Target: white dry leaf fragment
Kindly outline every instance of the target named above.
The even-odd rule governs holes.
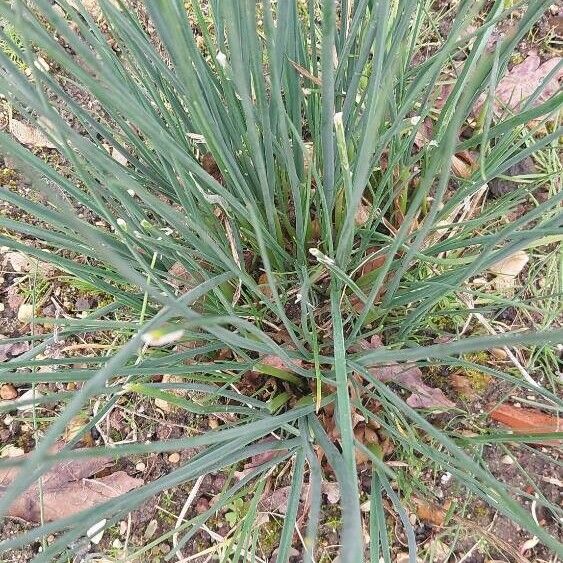
[[[46,262],[39,261],[32,257],[28,256],[22,252],[15,251],[5,252],[3,256],[2,265],[5,268],[11,268],[14,272],[19,274],[36,272],[44,277],[52,276],[56,270],[55,266]]]
[[[23,412],[33,410],[35,402],[44,396],[41,392],[35,389],[30,389],[26,391],[16,400],[14,402],[18,411]]]
[[[514,277],[520,274],[520,273],[529,261],[529,257],[525,251],[518,251],[513,254],[493,264],[489,269],[490,272],[496,275],[502,275]]]
[[[57,148],[46,136],[42,131],[21,121],[12,118],[9,123],[9,132],[22,144],[38,148]]]
[[[99,544],[103,536],[105,530],[105,526],[107,522],[106,518],[101,520],[90,527],[87,531],[87,536],[93,544]]]
[[[0,458],[11,458],[18,457],[24,455],[24,451],[23,449],[12,444],[8,444],[3,447],[0,454]]]
[[[183,336],[185,331],[182,329],[170,329],[166,327],[164,328],[155,329],[142,335],[142,339],[145,344],[152,347],[160,347],[169,345],[180,340]]]
[[[124,166],[127,166],[128,161],[126,157],[118,150],[114,147],[113,147],[111,151],[111,155],[114,160],[120,164]]]
[[[501,260],[494,264],[489,268],[489,272],[495,275],[494,284],[497,290],[501,290],[513,288],[517,277],[522,271],[530,259],[528,255],[525,251],[517,251],[517,252]]]

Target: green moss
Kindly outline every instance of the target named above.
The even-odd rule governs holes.
[[[270,555],[279,544],[279,540],[283,526],[282,521],[276,518],[271,518],[268,522],[261,526],[261,531],[259,536],[260,540],[259,541],[260,549],[266,554]]]

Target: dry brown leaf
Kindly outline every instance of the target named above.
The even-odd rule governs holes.
[[[518,112],[524,101],[532,95],[541,84],[544,79],[555,69],[561,60],[561,57],[554,57],[542,64],[539,55],[535,52],[530,52],[523,62],[513,67],[499,82],[496,89],[496,98],[492,105],[496,116],[505,113],[507,107],[514,112]],[[563,69],[561,67],[544,87],[537,99],[532,104],[536,106],[550,98],[560,90],[560,82],[563,77]],[[482,96],[476,105],[474,113],[479,113],[486,98]]]
[[[282,514],[286,513],[288,506],[288,501],[291,491],[292,486],[286,486],[275,490],[261,499],[259,503],[259,509],[266,512],[274,512]]]
[[[355,223],[357,226],[361,226],[365,225],[368,221],[370,217],[371,213],[371,204],[366,204],[360,203],[360,204],[355,214]]]
[[[402,364],[395,363],[382,366],[373,367],[369,369],[370,373],[380,381],[385,383],[392,382],[397,384],[413,392],[406,400],[407,404],[413,408],[435,408],[446,409],[455,407],[455,403],[448,399],[440,389],[430,387],[423,382],[421,370],[416,366],[408,363]],[[372,349],[380,347],[384,345],[378,335],[374,335],[369,342],[365,341],[361,344],[364,349]]]
[[[16,119],[11,119],[9,123],[9,131],[20,143],[38,148],[55,148],[55,146],[45,135],[42,131]]]
[[[258,280],[258,284],[259,288],[263,295],[267,297],[268,298],[272,298],[273,294],[272,290],[269,285],[268,282],[268,277],[266,273],[262,273],[259,277]]]
[[[323,480],[321,487],[322,493],[326,495],[327,500],[329,504],[335,504],[339,502],[341,496],[341,492],[339,483],[337,482]]]
[[[248,463],[245,464],[244,469],[250,469],[258,467],[271,460],[286,453],[288,450],[280,450],[272,449],[253,456]],[[273,438],[267,438],[256,443],[270,443],[274,444],[278,441]]]
[[[413,498],[416,514],[419,519],[424,522],[436,526],[443,526],[447,512],[451,504],[451,501],[446,501],[443,507],[431,502],[417,498]]]
[[[563,430],[563,420],[535,409],[525,408],[519,408],[508,404],[504,404],[494,408],[490,413],[491,419],[508,427],[516,433],[545,433],[558,432]],[[552,444],[561,443],[561,440],[548,442]]]
[[[459,394],[464,397],[470,398],[476,396],[476,392],[471,383],[471,380],[466,376],[459,374],[452,374],[449,379],[452,386],[456,391]]]
[[[8,337],[0,333],[0,362],[3,362],[11,358],[19,355],[29,350],[30,347],[28,342],[10,343],[3,343],[4,340],[8,340]]]
[[[56,463],[41,479],[42,493],[40,497],[37,482],[28,488],[9,508],[8,514],[13,517],[18,517],[30,522],[39,522],[41,518],[41,507],[40,500],[42,495],[43,516],[45,521],[52,521],[68,517],[107,501],[142,485],[143,481],[128,476],[123,470],[97,479],[88,478],[111,465],[112,460],[109,456],[83,459],[66,460]],[[0,469],[0,492],[5,491],[18,475],[19,468]],[[56,449],[62,448],[60,443]]]
[[[177,407],[173,404],[165,400],[160,398],[156,398],[154,402],[155,406],[161,410],[165,413],[169,413],[174,411]],[[185,383],[185,379],[180,376],[176,375],[164,374],[161,381],[163,383]],[[185,389],[164,389],[166,392],[171,393],[177,396],[181,397],[185,397],[187,393]]]
[[[314,83],[316,85],[321,86],[322,82],[321,78],[314,75],[306,69],[294,61],[290,59],[290,64],[295,68],[300,75]]]

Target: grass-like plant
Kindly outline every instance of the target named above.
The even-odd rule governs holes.
[[[321,477],[331,471],[341,487],[341,562],[391,561],[384,499],[389,499],[402,522],[414,562],[415,534],[391,482],[398,476],[376,445],[362,442],[354,432],[353,414],[375,423],[394,445],[396,457],[408,451],[436,470],[451,473],[466,492],[479,497],[561,555],[562,547],[520,503],[531,495],[498,482],[480,459],[482,443],[511,442],[514,436],[485,429],[472,438],[433,424],[425,411],[408,406],[398,388],[374,375],[385,364],[475,368],[533,393],[553,409],[561,409],[553,378],[546,377],[542,387],[514,372],[475,365],[466,354],[501,346],[543,346],[563,340],[561,328],[467,335],[462,326],[472,313],[490,320],[505,306],[534,310],[536,301],[482,290],[470,282],[504,258],[561,237],[560,192],[532,205],[517,219],[508,223],[504,217],[529,196],[525,187],[486,205],[480,203],[484,185],[529,155],[552,152],[563,130],[553,120],[563,93],[536,104],[541,88],[514,114],[508,107],[501,117],[491,109],[495,88],[517,46],[552,1],[536,0],[507,8],[504,0],[491,2],[477,29],[472,26],[485,3],[462,0],[446,37],[431,49],[422,49],[432,23],[431,2],[411,0],[212,0],[206,1],[155,0],[145,3],[152,31],[124,2],[102,0],[104,32],[88,13],[67,0],[0,3],[0,16],[21,34],[18,44],[4,33],[1,39],[29,71],[0,52],[0,88],[15,112],[41,129],[57,148],[61,167],[40,158],[2,131],[0,142],[45,198],[25,198],[15,190],[2,188],[1,198],[24,212],[29,221],[0,217],[0,244],[36,257],[108,296],[109,304],[81,319],[48,319],[58,327],[58,338],[111,330],[121,344],[107,354],[38,359],[54,336],[34,335],[32,350],[2,366],[0,378],[25,383],[79,382],[76,392],[53,391],[35,402],[63,405],[26,461],[2,461],[22,468],[18,478],[0,499],[1,512],[58,460],[105,454],[120,457],[198,447],[199,453],[169,474],[74,518],[45,523],[2,544],[4,550],[59,532],[35,561],[66,560],[67,546],[104,518],[108,527],[153,495],[209,473],[230,469],[263,452],[279,452],[225,488],[210,509],[176,528],[175,556],[203,524],[243,493],[252,499],[262,492],[261,479],[291,459],[291,491],[279,540],[278,561],[288,560],[304,486],[308,496],[302,559],[314,561],[321,510]],[[193,414],[231,413],[217,429],[193,437],[73,450],[78,434],[57,454],[50,450],[70,421],[95,399],[99,407],[83,433],[105,418],[123,396],[166,399]],[[252,526],[258,504],[251,500],[233,539],[229,561],[252,557],[257,532]],[[271,401],[237,393],[237,383],[252,369],[280,382]],[[368,515],[361,511],[356,457],[362,451],[372,476]],[[478,156],[465,173],[452,175],[452,159],[465,150]],[[491,51],[486,45],[496,25],[513,17],[513,28]],[[183,383],[152,383],[155,373],[181,376]],[[445,76],[452,77],[447,99],[437,104]],[[460,211],[478,200],[475,211],[459,221]],[[365,348],[373,336],[382,338],[386,346]],[[486,100],[476,118],[471,114],[479,98]],[[451,341],[436,342],[444,326]],[[548,504],[548,510],[560,519],[561,509]],[[35,64],[39,52],[51,67]],[[532,443],[539,437],[525,434],[518,439]]]

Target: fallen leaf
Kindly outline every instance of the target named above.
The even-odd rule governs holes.
[[[30,522],[39,522],[41,518],[41,499],[42,501],[42,513],[45,521],[52,521],[68,517],[119,496],[143,484],[142,480],[130,477],[122,470],[101,478],[88,478],[113,464],[111,457],[95,457],[60,461],[41,477],[42,495],[39,495],[38,483],[33,484],[16,499],[9,508],[8,513],[11,517],[21,518]],[[16,478],[19,472],[19,467],[0,470],[0,491],[4,491]],[[59,444],[58,449],[63,446]],[[28,456],[17,456],[24,458]]]
[[[104,532],[104,528],[108,520],[104,519],[91,526],[88,530],[86,534],[87,536],[93,544],[99,544],[103,536]]]
[[[490,413],[491,419],[508,427],[516,433],[547,433],[558,432],[563,429],[563,420],[552,415],[547,414],[535,409],[525,408],[520,408],[507,404],[503,404],[492,409]],[[556,444],[561,443],[561,440],[546,442],[552,444]]]
[[[24,455],[24,451],[23,449],[12,444],[8,444],[2,448],[1,452],[0,457],[5,458],[15,458]],[[2,486],[2,482],[0,477],[0,487]]]
[[[9,123],[9,130],[12,134],[20,143],[38,148],[55,148],[55,145],[46,137],[42,131],[27,124],[15,119],[11,119]]]
[[[446,409],[455,407],[455,403],[448,399],[440,389],[433,388],[425,384],[422,378],[422,371],[416,366],[408,363],[402,364],[395,363],[369,368],[370,373],[381,382],[386,383],[390,382],[395,383],[413,392],[406,400],[407,404],[413,408],[435,408]],[[381,347],[383,344],[379,336],[373,335],[369,342],[365,341],[360,345],[365,349],[372,349]]]
[[[170,402],[160,398],[155,398],[154,402],[155,406],[161,410],[165,413],[169,413],[174,411],[177,407]],[[185,379],[180,376],[176,375],[164,374],[161,381],[163,383],[185,383]],[[171,393],[179,397],[186,397],[187,393],[185,389],[173,389],[164,389],[166,392]]]
[[[280,450],[272,449],[255,455],[251,458],[249,462],[244,465],[244,469],[252,469],[258,467],[271,460],[287,452],[287,450]],[[275,443],[278,441],[270,437],[265,439],[256,443]]]
[[[118,150],[114,147],[113,146],[111,153],[113,159],[120,164],[124,166],[127,166],[128,161],[126,157]]]
[[[327,500],[329,504],[336,504],[340,500],[341,494],[340,486],[338,482],[335,482],[323,480],[321,487],[322,493],[326,495]]]
[[[519,251],[494,264],[489,269],[490,272],[495,275],[493,282],[497,290],[502,291],[514,288],[517,277],[526,265],[529,260],[528,255],[523,251]]]
[[[37,272],[45,277],[51,276],[55,273],[56,269],[53,265],[46,262],[39,261],[32,257],[30,257],[23,253],[14,251],[5,253],[2,263],[5,268],[9,266],[17,273],[32,273]]]
[[[524,542],[520,547],[520,554],[523,555],[528,551],[532,549],[539,543],[539,539],[535,536],[530,539]]]
[[[360,203],[355,214],[355,223],[357,226],[361,226],[365,225],[368,221],[370,217],[371,213],[371,205],[367,205],[362,203]]]
[[[288,501],[292,486],[286,486],[275,490],[261,499],[259,505],[259,509],[266,512],[274,512],[282,514],[286,513],[288,506]]]
[[[562,57],[554,57],[542,64],[539,55],[535,52],[530,52],[523,62],[513,67],[499,82],[497,86],[493,103],[493,110],[497,116],[505,113],[507,108],[513,112],[518,112],[526,99],[530,97],[542,83],[547,76],[559,65]],[[531,105],[534,107],[546,101],[560,90],[559,82],[563,77],[563,68],[560,68],[544,86],[541,92]],[[478,115],[487,97],[482,96],[475,106],[474,113]]]
[[[471,380],[466,376],[459,374],[454,373],[450,377],[450,382],[452,386],[456,391],[460,395],[464,397],[470,398],[475,396],[476,392],[471,383]]]
[[[446,501],[443,507],[438,505],[435,503],[414,497],[412,500],[414,504],[417,517],[425,523],[431,524],[435,526],[443,526],[446,516],[451,504],[451,501]]]
[[[492,265],[489,269],[490,272],[496,275],[515,277],[521,272],[529,260],[529,257],[525,251],[518,251],[513,254]]]
[[[24,412],[33,409],[35,402],[43,396],[41,392],[36,389],[28,389],[14,402],[14,406],[16,407],[18,411]]]

